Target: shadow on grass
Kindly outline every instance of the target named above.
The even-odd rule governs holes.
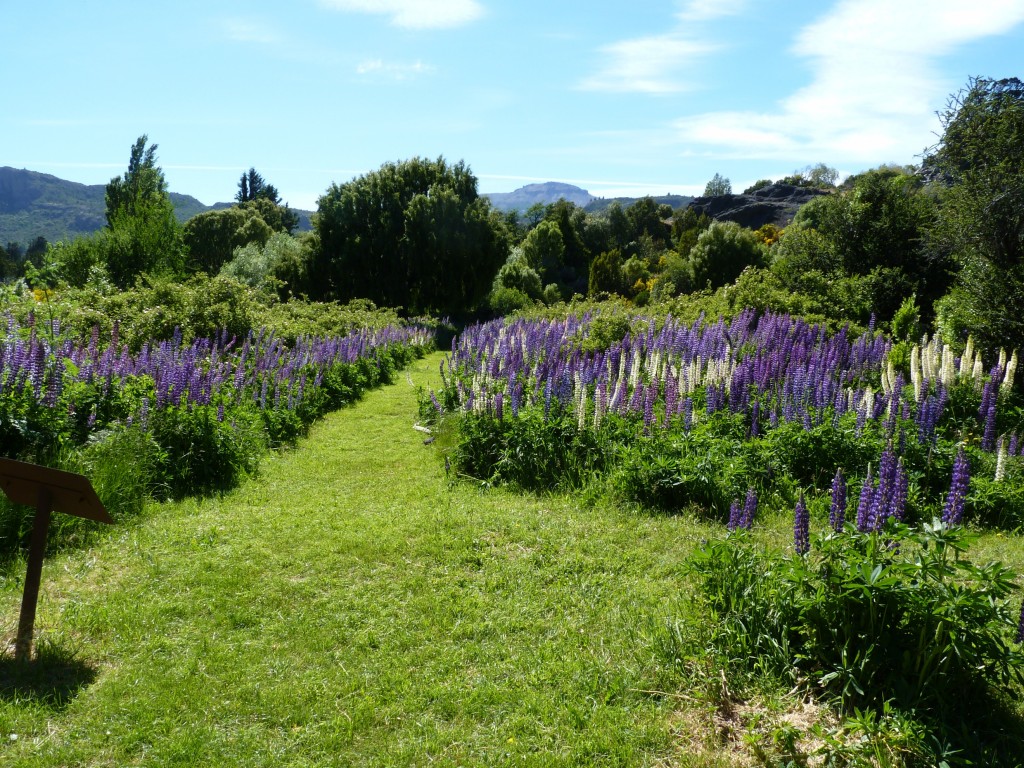
[[[950,698],[959,703],[925,719],[941,748],[936,753],[947,758],[951,765],[982,764],[998,768],[1018,768],[1022,765],[1021,746],[1024,742],[1024,718],[1012,696],[1005,692],[961,690],[957,692],[950,691]]]
[[[76,653],[56,644],[42,643],[37,647],[35,656],[30,661],[17,661],[9,654],[0,655],[0,700],[32,702],[56,711],[63,709],[86,687],[96,679],[97,671],[93,666],[77,658]]]

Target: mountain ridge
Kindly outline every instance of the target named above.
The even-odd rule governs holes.
[[[1,166],[0,171],[0,246],[13,242],[26,246],[41,235],[50,243],[91,235],[105,226],[105,184],[87,185],[32,170]],[[601,213],[617,201],[625,209],[641,198],[601,198],[580,187],[562,182],[544,182],[526,185],[508,193],[481,193],[495,208],[504,212],[516,210],[522,213],[538,203],[545,206],[564,198],[590,213]],[[234,202],[222,202],[206,205],[191,195],[171,191],[169,195],[179,221],[183,222],[200,213],[230,207]],[[684,206],[695,198],[679,195],[653,196],[654,202],[670,204],[674,210]],[[299,230],[311,230],[311,211],[293,209],[300,217]]]
[[[52,242],[90,235],[106,226],[105,184],[89,185],[63,179],[50,174],[2,165],[0,169],[0,245],[14,242],[26,245],[40,236]],[[222,202],[206,205],[190,195],[170,191],[169,195],[177,217],[181,223],[199,213],[231,207],[234,203]],[[299,230],[311,229],[309,217],[312,212],[293,209],[300,217]]]

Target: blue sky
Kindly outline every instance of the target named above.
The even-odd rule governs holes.
[[[180,0],[157,3],[0,0],[0,20],[5,42],[0,69],[0,164],[40,171],[85,183],[103,183],[124,171],[135,137],[148,133],[172,191],[192,194],[207,204],[233,198],[240,173],[254,165],[293,207],[310,208],[332,182],[342,183],[391,161],[421,156],[465,161],[478,177],[480,192],[505,192],[531,182],[554,180],[578,184],[596,195],[698,194],[716,171],[731,179],[736,192],[759,178],[777,178],[820,161],[849,174],[887,162],[912,163],[937,137],[936,111],[973,76],[1024,78],[1024,0],[633,0],[629,3],[567,0]]]

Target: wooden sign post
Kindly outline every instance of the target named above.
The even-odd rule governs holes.
[[[53,510],[108,524],[114,523],[100,501],[89,481],[85,476],[0,457],[0,489],[13,503],[34,506],[36,511],[31,539],[26,578],[15,649],[15,660],[26,661],[30,658],[43,559],[50,518]]]

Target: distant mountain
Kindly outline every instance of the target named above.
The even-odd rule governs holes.
[[[509,193],[491,193],[483,195],[489,198],[494,207],[504,212],[512,210],[523,212],[538,203],[546,206],[564,198],[591,213],[602,213],[613,203],[618,202],[623,208],[627,208],[642,198],[601,198],[593,196],[586,190],[570,184],[555,182],[548,182],[527,185]],[[689,204],[695,198],[688,196],[666,195],[652,197],[659,204],[668,204],[675,210]]]
[[[105,226],[105,185],[87,185],[61,179],[55,176],[23,169],[0,167],[0,244],[15,242],[26,245],[39,236],[44,236],[49,243],[91,234]],[[217,203],[209,207],[189,195],[171,192],[170,196],[177,218],[183,222],[199,213],[229,207],[233,203]],[[296,210],[300,218],[299,230],[311,229],[310,212]]]
[[[482,195],[489,198],[492,205],[499,210],[506,212],[512,210],[523,212],[538,203],[546,206],[559,200],[564,199],[581,207],[585,207],[595,199],[588,191],[570,184],[555,182],[544,182],[546,183],[529,184],[509,193],[491,193]]]

